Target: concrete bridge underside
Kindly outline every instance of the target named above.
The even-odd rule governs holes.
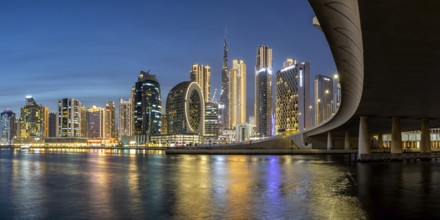
[[[348,133],[357,138],[363,125],[367,130],[366,135],[385,133],[391,133],[393,124],[402,131],[421,129],[423,120],[428,127],[440,127],[440,1],[423,0],[309,0],[331,49],[339,74],[342,92],[341,106],[335,116],[324,124],[304,133],[305,137],[320,139],[327,138],[329,132],[336,137],[343,137]],[[363,123],[359,123],[362,117]]]

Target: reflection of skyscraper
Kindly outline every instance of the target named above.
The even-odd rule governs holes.
[[[205,106],[203,94],[200,87],[198,83],[194,82],[185,81],[185,82],[180,83],[171,89],[167,97],[166,107],[167,121],[167,134],[196,134],[204,135],[204,120]]]
[[[13,139],[16,134],[16,117],[15,113],[11,110],[9,109],[5,109],[0,115],[0,144],[5,145],[10,145],[13,143]]]
[[[281,133],[285,132],[293,134],[311,127],[310,93],[310,64],[305,62],[300,63],[296,63],[296,60],[291,59],[287,59],[283,66],[284,68],[276,73],[276,132]]]
[[[259,46],[257,52],[257,63],[255,69],[255,113],[257,132],[259,136],[268,136],[272,135],[272,70],[272,49],[266,46]]]
[[[210,67],[207,65],[200,65],[194,64],[192,67],[191,73],[190,74],[190,78],[191,82],[197,82],[201,88],[204,96],[205,102],[205,103],[209,101],[210,93]]]
[[[315,75],[315,125],[318,125],[323,122],[329,119],[331,116],[334,103],[333,96],[333,78],[322,75]]]
[[[229,106],[228,108],[229,100],[229,77],[228,62],[228,53],[226,37],[225,35],[224,44],[224,54],[223,59],[222,76],[222,80],[220,97],[219,114],[219,127],[221,131],[225,128],[229,128],[229,121],[228,123],[229,115]]]
[[[238,125],[236,124],[241,124],[246,123],[246,64],[241,60],[233,60],[231,69],[229,73],[229,105],[228,103],[229,109],[229,128],[234,129]]]
[[[161,96],[160,85],[155,75],[150,74],[147,72],[141,71],[138,80],[135,85],[134,100],[133,99],[134,115],[134,135],[145,135],[152,134],[159,135],[161,132],[161,123],[162,105]]]
[[[119,133],[119,138],[123,136],[131,136],[133,133],[133,111],[131,98],[127,101],[120,99],[119,104],[119,119],[118,123],[119,129],[118,127]]]
[[[75,99],[64,98],[58,101],[57,124],[57,137],[81,137],[81,105],[79,101]]]
[[[48,123],[49,111],[48,107],[39,105],[36,103],[32,96],[26,96],[26,104],[21,110],[20,136],[21,137],[26,138],[31,137],[35,137],[39,138],[48,137]]]

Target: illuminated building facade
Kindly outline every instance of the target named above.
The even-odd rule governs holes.
[[[246,65],[243,60],[233,60],[231,69],[229,73],[229,119],[228,121],[230,129],[236,129],[237,124],[241,124],[246,123]]]
[[[81,129],[82,128],[81,123],[81,104],[78,100],[70,98],[65,98],[58,101],[57,124],[57,137],[64,138],[81,137],[82,134]]]
[[[209,101],[210,93],[210,75],[211,69],[210,71],[210,66],[206,65],[202,65],[194,64],[190,73],[190,81],[193,82],[197,82],[201,88],[204,97],[204,101],[205,103]]]
[[[330,77],[322,75],[315,75],[315,125],[318,125],[331,118],[334,103],[333,96],[333,79]]]
[[[277,134],[293,134],[311,127],[311,123],[310,94],[310,64],[306,62],[298,63],[293,59],[287,59],[283,66],[282,70],[277,71],[276,76],[276,117],[275,115],[276,123],[276,130]]]
[[[81,112],[81,137],[87,137],[87,122],[86,113],[87,111],[85,106],[83,105],[82,105],[80,110]]]
[[[157,134],[157,135],[161,133],[161,124],[162,106],[160,85],[155,75],[153,75],[148,72],[141,71],[138,80],[135,85],[134,97],[133,101],[134,115],[134,135],[144,135]]]
[[[205,136],[208,137],[217,137],[219,133],[218,114],[219,107],[218,109],[219,104],[215,102],[209,102],[205,103]]]
[[[198,83],[194,82],[185,81],[176,85],[176,86],[171,89],[168,95],[166,104],[167,124],[167,134],[195,134],[204,135],[204,122],[205,104],[203,94],[200,87]]]
[[[13,139],[16,135],[16,117],[15,113],[11,110],[9,109],[5,109],[0,115],[0,144],[3,145],[9,145],[13,144]]]
[[[228,118],[229,120],[229,106],[228,108],[229,100],[229,79],[228,58],[228,53],[226,37],[225,36],[224,43],[224,48],[223,63],[221,79],[222,79],[220,98],[219,109],[219,125],[220,133],[224,129],[230,128],[229,127]]]
[[[108,138],[115,138],[117,137],[116,132],[116,126],[115,121],[116,123],[115,110],[115,103],[111,101],[110,101],[106,103],[105,112],[105,127],[106,125],[105,132],[106,132],[105,137]]]
[[[255,113],[256,125],[258,136],[272,136],[272,95],[273,97],[272,88],[272,49],[266,46],[259,46],[257,50],[257,57],[255,71]]]
[[[133,115],[132,100],[130,99],[127,101],[120,99],[119,104],[119,108],[118,127],[119,139],[123,136],[129,136],[133,135]]]
[[[89,108],[88,107],[86,115],[87,119],[87,137],[91,139],[105,139],[106,137],[107,132],[105,132],[105,114],[106,110],[103,108],[93,106]]]
[[[20,137],[25,138],[41,138],[48,137],[49,117],[49,110],[47,106],[38,105],[35,101],[32,96],[26,96],[26,102],[25,106],[21,110]]]

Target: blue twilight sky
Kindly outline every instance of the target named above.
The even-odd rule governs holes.
[[[220,89],[224,31],[226,26],[230,62],[235,58],[243,59],[247,65],[247,97],[248,115],[253,115],[254,93],[254,69],[256,61],[256,50],[258,45],[267,45],[273,49],[273,61],[274,71],[281,68],[283,62],[287,57],[310,62],[312,73],[331,75],[336,69],[331,54],[323,33],[312,26],[313,12],[307,0],[224,0],[220,1],[194,0],[147,0],[141,1],[85,0],[43,1],[1,0],[0,8],[0,110],[8,108],[19,114],[19,109],[25,104],[25,95],[32,95],[37,103],[48,106],[51,111],[56,111],[57,100],[65,97],[78,99],[88,107],[92,105],[104,106],[107,101],[117,101],[121,98],[128,99],[131,88],[136,81],[140,70],[149,70],[157,76],[162,88],[163,106],[170,89],[178,83],[189,79],[189,72],[193,63],[211,65],[211,95],[216,87]]]

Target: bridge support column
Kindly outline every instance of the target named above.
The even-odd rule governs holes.
[[[333,145],[332,136],[331,132],[328,132],[327,141],[327,150],[331,150],[333,149]]]
[[[420,149],[420,153],[430,153],[431,151],[431,144],[430,131],[429,120],[427,119],[422,119],[421,128],[421,140]]]
[[[370,154],[370,144],[368,126],[367,119],[369,119],[365,116],[361,116],[360,118],[359,133],[358,153],[358,158],[361,159],[363,154]]]
[[[402,138],[401,129],[400,118],[394,117],[392,119],[392,124],[391,143],[391,153],[394,154],[401,154],[402,152]]]
[[[381,149],[385,148],[384,147],[383,139],[383,135],[384,134],[380,133],[378,135],[378,147]]]
[[[345,132],[344,144],[344,148],[345,150],[349,150],[350,148],[350,137],[349,132]]]

